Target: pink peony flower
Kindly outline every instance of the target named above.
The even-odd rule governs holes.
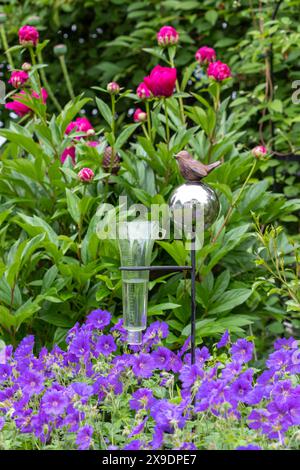
[[[152,94],[147,85],[143,82],[139,84],[136,91],[137,96],[141,99],[147,99],[151,98]]]
[[[30,107],[29,107],[25,104],[19,101],[18,100],[17,98],[26,100],[26,94],[23,90],[19,92],[14,95],[15,100],[5,105],[5,108],[10,110],[14,112],[20,117],[22,117],[32,111]],[[43,103],[45,104],[48,96],[47,92],[43,87],[41,91],[42,99]],[[31,95],[31,96],[35,98],[40,99],[40,97],[37,93],[33,91]]]
[[[159,65],[155,66],[150,73],[150,75],[144,78],[144,82],[153,95],[157,97],[170,97],[173,93],[177,77],[177,72],[176,68],[163,67]]]
[[[94,177],[94,173],[92,169],[88,168],[83,168],[79,171],[78,175],[79,179],[84,182],[90,182]]]
[[[179,40],[179,35],[175,28],[171,26],[163,26],[157,34],[157,41],[160,46],[167,46],[177,44]]]
[[[118,94],[120,91],[120,87],[118,83],[116,82],[112,82],[108,83],[107,87],[107,91],[111,94]]]
[[[13,71],[11,74],[11,76],[8,82],[9,83],[15,88],[19,88],[26,83],[29,77],[28,73],[24,71]]]
[[[39,33],[35,27],[27,25],[20,27],[18,34],[19,36],[19,42],[21,45],[28,46],[36,46],[38,42],[39,38]]]
[[[134,122],[144,122],[147,118],[147,114],[142,109],[138,108],[134,111],[133,118]]]
[[[255,158],[259,158],[264,157],[267,153],[267,148],[264,146],[257,146],[253,148],[251,152],[252,152],[252,154]]]
[[[76,151],[74,146],[73,146],[65,149],[61,155],[60,159],[62,164],[65,162],[68,157],[70,157],[72,161],[73,164],[75,164]]]
[[[228,65],[219,61],[215,61],[217,62],[211,62],[208,67],[207,71],[207,75],[212,78],[218,81],[222,81],[230,77],[231,77],[231,71]]]
[[[215,61],[216,59],[216,53],[214,49],[206,46],[202,46],[204,47],[199,48],[196,53],[195,56],[196,60],[201,64],[208,64]]]
[[[77,132],[84,133],[88,134],[88,131],[93,130],[94,130],[93,127],[87,118],[83,117],[79,117],[74,121],[70,122],[70,123],[67,127],[65,133],[68,134],[72,132]],[[76,139],[80,139],[79,135]]]

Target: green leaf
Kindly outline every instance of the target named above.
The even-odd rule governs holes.
[[[112,115],[112,113],[108,105],[101,99],[97,97],[96,98],[96,103],[101,115],[106,121],[109,125],[110,126],[111,126],[114,118]]]
[[[67,188],[66,191],[67,202],[68,210],[72,218],[76,223],[78,226],[80,223],[81,217],[80,204],[80,200],[71,190]]]
[[[237,306],[243,304],[250,296],[253,290],[249,289],[242,288],[240,289],[233,289],[224,293],[213,305],[209,307],[209,314],[213,315],[214,314],[224,312],[231,310]]]
[[[128,126],[127,125],[118,137],[115,144],[116,149],[120,150],[122,146],[126,143],[130,136],[132,135],[136,128],[140,126],[140,123],[136,123],[138,124],[132,124]]]

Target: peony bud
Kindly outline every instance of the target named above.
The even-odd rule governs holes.
[[[87,130],[86,135],[89,136],[94,136],[95,134],[95,130],[92,128],[91,128]]]
[[[79,171],[78,175],[79,179],[84,182],[88,182],[92,181],[94,177],[94,173],[92,169],[88,168],[83,168]]]
[[[207,71],[207,75],[217,81],[222,81],[230,77],[231,77],[231,71],[228,65],[219,61],[215,61],[217,62],[211,62],[208,67]]]
[[[198,64],[208,64],[215,61],[216,59],[216,53],[214,49],[206,46],[202,46],[204,47],[199,48],[196,53],[195,56],[196,60],[200,63]]]
[[[107,146],[104,152],[102,163],[102,167],[106,173],[107,172],[109,171],[113,174],[117,174],[120,168],[120,157],[118,153],[115,153],[113,158],[113,154],[111,146]]]
[[[32,66],[31,65],[30,63],[26,62],[24,62],[21,68],[22,68],[22,70],[26,72],[30,71]]]
[[[143,81],[142,84],[141,82],[137,88],[136,93],[139,99],[148,99],[152,97],[152,93],[151,92],[147,86]]]
[[[53,51],[54,53],[57,57],[66,55],[67,51],[67,46],[64,44],[59,44],[55,46],[54,45]]]
[[[142,109],[138,108],[134,111],[133,118],[134,122],[143,122],[147,120],[147,114]]]
[[[11,76],[8,82],[9,83],[15,88],[21,88],[27,81],[29,77],[28,73],[24,71],[13,71],[11,74]]]
[[[120,91],[120,87],[118,83],[114,82],[109,82],[107,86],[107,90],[110,94],[114,95],[119,93]]]
[[[267,150],[265,146],[257,146],[253,148],[251,152],[254,157],[258,159],[263,157],[266,156],[267,152]]]
[[[4,13],[0,13],[0,24],[4,24],[7,20],[7,15]]]
[[[157,39],[158,45],[162,46],[163,47],[177,44],[179,40],[179,35],[175,28],[171,26],[163,26],[157,34]]]
[[[19,29],[18,36],[19,34],[19,43],[24,46],[36,46],[38,42],[39,38],[39,34],[36,28],[28,25],[25,25]]]

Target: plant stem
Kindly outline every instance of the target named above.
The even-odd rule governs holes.
[[[185,117],[184,110],[183,101],[182,97],[178,97],[180,111],[180,115],[182,123],[183,124],[185,124]],[[172,68],[175,68],[175,65],[174,60],[169,53],[170,64]],[[178,80],[176,80],[176,89],[177,93],[179,93],[181,92]]]
[[[47,91],[50,98],[57,109],[60,113],[62,110],[62,108],[59,103],[55,96],[49,83],[47,79],[46,74],[43,68],[41,68],[40,71],[42,81],[44,86]],[[37,54],[38,62],[40,65],[43,64],[43,60],[42,53],[40,52],[38,53]]]
[[[65,56],[63,55],[58,57],[60,58],[59,59],[66,84],[70,97],[72,100],[76,97],[75,96],[70,78],[68,72],[65,60]]]
[[[35,66],[37,65],[35,53],[32,46],[29,46],[29,49],[31,60],[32,65]],[[35,70],[34,75],[37,81],[38,89],[39,87],[39,93],[41,97],[41,85],[40,78],[38,70]]]
[[[151,124],[151,120],[150,107],[149,102],[147,99],[145,103],[146,108],[147,120],[148,133],[150,142],[152,143],[152,139]]]
[[[2,23],[0,26],[0,33],[4,51],[7,57],[8,62],[12,70],[13,68],[14,70],[14,63],[11,55],[9,51],[8,50],[9,48],[7,39],[4,25]]]
[[[169,124],[168,113],[167,100],[168,99],[164,98],[164,107],[166,122],[166,139],[169,149],[170,133]]]
[[[215,243],[219,237],[222,231],[229,221],[233,211],[236,205],[243,193],[255,169],[256,165],[256,161],[254,158],[254,161],[252,165],[249,173],[243,185],[236,198],[231,204],[225,217],[224,221],[222,225],[213,239],[212,238],[212,243]]]

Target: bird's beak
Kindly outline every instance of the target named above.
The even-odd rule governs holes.
[[[176,160],[178,159],[179,155],[177,154],[175,154],[174,157]]]

